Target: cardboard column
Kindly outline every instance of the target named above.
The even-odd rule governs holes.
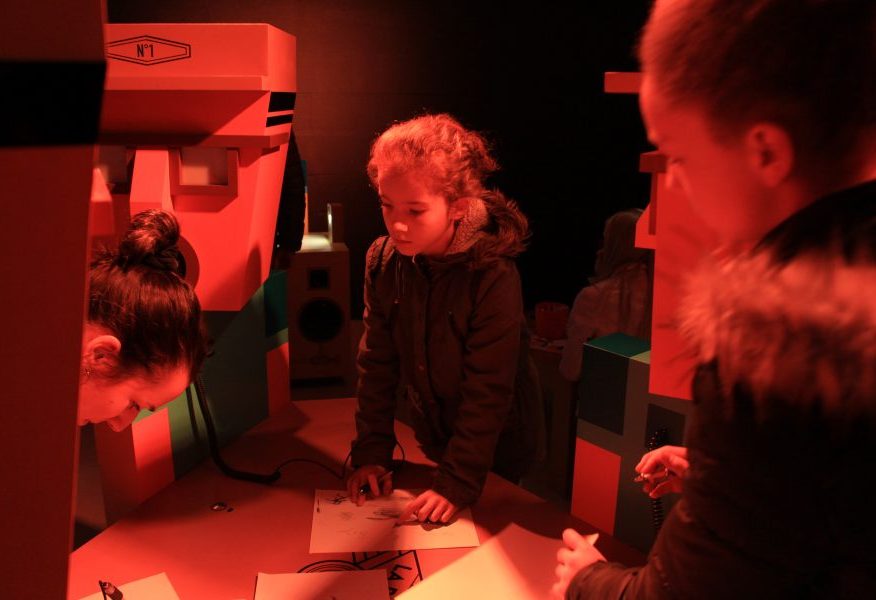
[[[3,563],[0,591],[1,598],[65,598],[71,539],[77,436],[76,417],[83,319],[85,312],[88,216],[94,148],[97,132],[105,67],[102,44],[101,2],[60,0],[52,3],[6,3],[0,26],[0,78],[3,82],[1,107],[4,123],[0,130],[0,277],[0,328],[4,335],[0,347],[0,431],[0,529],[0,553]]]

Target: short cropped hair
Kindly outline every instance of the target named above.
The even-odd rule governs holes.
[[[729,139],[757,121],[770,121],[784,128],[789,134],[795,147],[798,175],[812,180],[852,176],[860,169],[868,153],[873,151],[873,131],[876,120],[876,0],[657,0],[639,43],[639,58],[644,72],[651,75],[658,90],[675,103],[700,106],[705,112],[718,139]]]

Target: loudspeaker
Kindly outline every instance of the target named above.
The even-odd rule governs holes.
[[[301,250],[292,255],[288,272],[288,316],[290,377],[292,381],[332,378],[350,379],[352,366],[349,329],[350,309],[349,254],[345,244],[331,241],[326,234],[307,234],[303,241]]]

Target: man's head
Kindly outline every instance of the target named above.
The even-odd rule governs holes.
[[[776,197],[775,188],[790,185],[805,193],[819,195],[864,180],[873,164],[876,114],[876,4],[870,0],[657,0],[641,39],[639,54],[643,72],[642,111],[651,137],[668,156],[695,207],[725,195],[723,210],[703,215],[713,226],[728,218],[745,219],[753,210],[780,208],[763,206],[762,199]],[[746,193],[750,206],[734,207],[731,201]]]

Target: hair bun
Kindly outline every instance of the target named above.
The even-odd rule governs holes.
[[[176,246],[179,240],[180,234],[178,221],[172,213],[158,209],[150,209],[134,215],[127,231],[118,248],[118,258],[121,265],[125,267],[141,264],[154,268],[182,274],[184,267],[181,253]]]

